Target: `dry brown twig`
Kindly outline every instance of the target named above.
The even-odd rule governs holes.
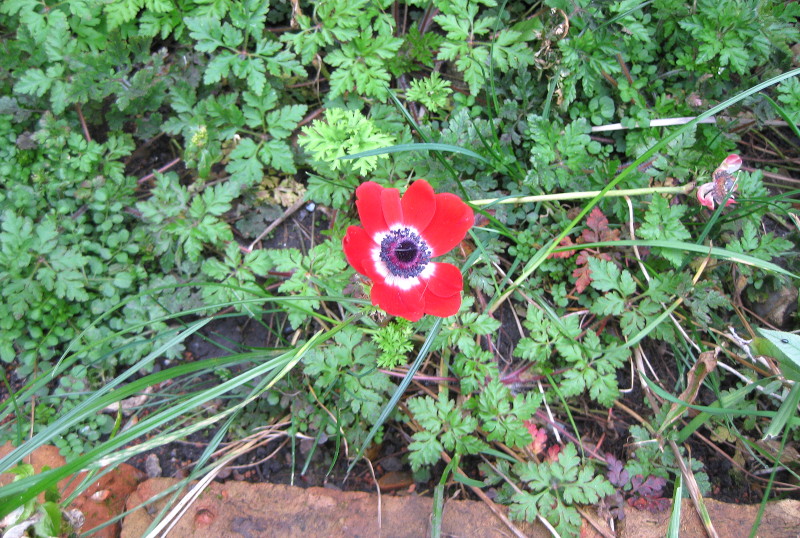
[[[283,214],[264,229],[248,247],[241,247],[244,252],[247,253],[252,252],[258,242],[302,207],[305,202],[304,198],[300,198],[291,206],[285,210]]]

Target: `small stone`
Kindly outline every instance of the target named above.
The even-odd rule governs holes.
[[[210,525],[214,521],[215,517],[214,513],[207,509],[201,509],[196,512],[194,519],[195,525],[198,527],[205,527]]]
[[[70,509],[63,512],[62,513],[66,522],[73,530],[77,531],[84,525],[85,521],[85,516],[80,510],[76,509]]]
[[[380,464],[383,469],[387,471],[400,471],[403,467],[403,463],[398,457],[391,456],[381,460]]]
[[[220,480],[224,480],[230,477],[232,473],[232,471],[230,467],[223,467],[217,474],[216,479]]]
[[[305,438],[300,441],[299,446],[301,454],[307,455],[314,446],[314,438],[307,439],[309,438]]]
[[[145,463],[145,470],[148,478],[156,478],[162,476],[162,471],[158,457],[156,454],[151,454],[146,457]]]
[[[759,316],[780,329],[786,329],[790,327],[794,317],[797,313],[798,301],[798,289],[794,286],[790,284],[784,284],[778,289],[769,293],[768,297],[764,300],[750,305],[754,312]]]
[[[103,489],[105,490],[100,490],[94,493],[90,496],[90,500],[94,502],[101,502],[105,500],[110,495],[110,491],[107,489]]]
[[[388,472],[379,478],[378,479],[378,484],[382,492],[394,491],[407,488],[414,483],[413,477],[411,473],[403,472]]]

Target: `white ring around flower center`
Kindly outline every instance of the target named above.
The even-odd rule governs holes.
[[[421,233],[414,227],[406,225],[399,223],[397,223],[390,226],[388,230],[375,233],[372,239],[377,245],[381,245],[384,238],[392,231],[405,229],[412,233],[418,235],[416,236],[422,237]]]
[[[431,278],[435,272],[436,263],[428,263],[424,269],[416,277],[405,277],[393,275],[381,258],[381,248],[378,246],[372,249],[371,254],[375,269],[381,276],[386,284],[390,286],[399,288],[404,291],[408,291],[420,284],[422,280],[427,280]],[[384,237],[388,234],[384,232],[375,235],[376,238],[380,236]]]

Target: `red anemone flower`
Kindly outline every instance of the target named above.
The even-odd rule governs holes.
[[[397,189],[383,187],[371,181],[361,184],[356,191],[356,204],[363,227],[349,226],[343,241],[343,248],[348,261],[356,271],[372,280],[371,301],[389,314],[417,322],[425,313],[443,317],[454,315],[460,307],[463,284],[460,270],[451,264],[434,262],[433,258],[449,252],[460,243],[473,223],[473,211],[455,194],[445,193],[436,194],[426,180],[416,180],[401,198]]]
[[[733,196],[738,186],[733,173],[739,170],[742,164],[742,158],[735,154],[731,154],[723,160],[719,167],[712,172],[712,181],[699,186],[696,194],[697,198],[701,205],[705,206],[712,210],[723,201],[728,196],[726,206],[734,205],[736,201]]]

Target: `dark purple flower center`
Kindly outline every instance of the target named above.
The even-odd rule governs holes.
[[[380,257],[392,275],[408,278],[415,277],[423,271],[431,258],[431,250],[419,234],[407,228],[390,231],[381,242],[381,248]]]

